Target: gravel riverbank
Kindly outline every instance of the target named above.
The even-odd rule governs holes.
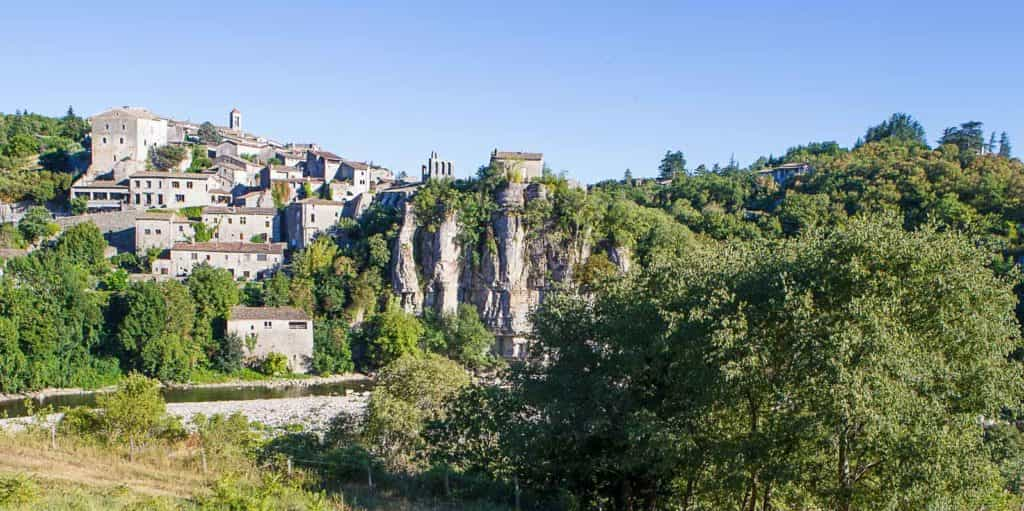
[[[350,393],[344,396],[308,396],[292,398],[246,400],[242,401],[220,401],[177,403],[168,403],[167,413],[181,417],[184,424],[188,426],[194,416],[201,413],[207,416],[217,414],[229,415],[238,412],[248,417],[250,421],[258,422],[276,430],[294,424],[301,424],[304,431],[320,433],[324,431],[333,417],[343,413],[353,414],[360,413],[365,409],[369,397],[369,393]],[[33,421],[33,417],[21,417],[0,420],[0,429],[13,430],[20,430]],[[63,415],[58,413],[46,417],[45,422],[59,421]]]

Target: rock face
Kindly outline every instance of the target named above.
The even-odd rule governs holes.
[[[480,247],[463,247],[458,244],[459,224],[455,213],[450,214],[432,231],[418,226],[411,204],[406,203],[399,233],[392,252],[391,271],[392,287],[404,309],[415,314],[428,309],[446,312],[454,311],[460,302],[474,305],[485,323],[499,340],[494,352],[507,357],[517,358],[525,356],[526,337],[530,331],[529,313],[541,301],[552,284],[569,279],[576,264],[589,256],[589,248],[557,236],[547,236],[543,230],[530,230],[522,213],[528,201],[545,199],[543,185],[512,183],[495,195],[500,209],[491,218],[490,230],[494,243],[482,243]]]

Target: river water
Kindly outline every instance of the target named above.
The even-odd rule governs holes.
[[[288,398],[308,396],[344,395],[346,391],[365,391],[371,389],[372,383],[363,380],[316,384],[283,386],[225,386],[190,388],[163,388],[162,393],[167,403],[223,401]],[[38,408],[52,405],[55,411],[59,411],[62,407],[94,406],[97,392],[81,393],[49,396],[43,399],[32,399],[32,406]],[[29,411],[24,399],[0,401],[0,418],[6,417],[10,418],[26,416]]]

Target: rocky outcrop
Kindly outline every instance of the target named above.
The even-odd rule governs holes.
[[[487,234],[494,242],[486,241],[475,247],[463,247],[458,244],[459,226],[457,215],[453,212],[433,229],[418,227],[412,206],[407,203],[393,251],[391,270],[392,288],[407,311],[417,313],[424,310],[453,311],[460,302],[474,304],[485,323],[498,337],[498,351],[507,356],[522,357],[524,340],[530,331],[529,312],[542,301],[545,293],[554,283],[570,279],[574,266],[589,255],[589,246],[561,236],[554,236],[526,225],[523,209],[531,200],[544,200],[546,194],[542,185],[513,183],[495,195],[499,208],[492,217]]]

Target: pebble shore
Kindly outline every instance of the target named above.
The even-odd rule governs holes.
[[[212,415],[217,414],[229,415],[238,412],[248,417],[250,421],[258,422],[273,429],[278,429],[301,423],[304,431],[319,433],[323,432],[335,416],[342,414],[359,414],[366,408],[368,395],[351,393],[345,396],[308,396],[295,398],[265,399],[237,401],[223,401],[180,403],[167,404],[167,412],[180,417],[187,426],[196,414]]]

